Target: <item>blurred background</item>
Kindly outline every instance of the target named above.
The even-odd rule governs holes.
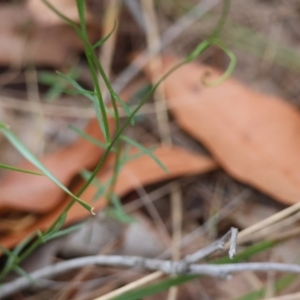
[[[222,144],[199,139],[180,122],[176,113],[168,111],[166,101],[157,101],[165,92],[158,92],[136,116],[136,124],[127,128],[126,135],[144,145],[172,145],[200,156],[204,165],[197,170],[184,169],[185,165],[196,165],[183,160],[187,157],[171,153],[162,154],[161,160],[170,158],[171,177],[154,174],[150,179],[136,178],[137,182],[120,189],[119,195],[125,212],[134,218],[135,222],[123,223],[102,213],[106,203],[99,204],[97,217],[88,220],[86,214],[78,215],[69,221],[68,225],[84,220],[85,224],[79,231],[41,247],[24,264],[24,270],[31,272],[57,261],[101,253],[156,257],[162,253],[168,258],[179,259],[216,240],[234,226],[241,231],[273,215],[292,204],[300,194],[299,173],[295,162],[295,170],[285,170],[285,162],[290,155],[288,151],[281,156],[283,178],[295,173],[294,190],[290,191],[283,181],[279,189],[287,189],[286,196],[276,191],[276,159],[270,163],[274,168],[261,163],[262,169],[270,168],[267,186],[240,174],[222,154]],[[65,184],[73,190],[77,190],[84,169],[92,169],[98,160],[97,154],[93,162],[87,163],[85,158],[93,155],[91,151],[81,156],[77,133],[68,126],[84,130],[95,118],[94,106],[89,99],[75,92],[71,84],[56,73],[58,71],[69,76],[86,89],[93,90],[93,83],[84,52],[84,46],[71,27],[59,18],[39,0],[15,1],[0,0],[0,118],[36,156],[45,159],[47,166],[65,178]],[[128,105],[134,107],[146,89],[166,71],[160,60],[169,55],[182,59],[194,50],[197,45],[212,33],[221,15],[223,1],[138,0],[106,1],[86,0],[86,16],[89,39],[93,43],[110,33],[117,20],[117,28],[97,53],[109,78]],[[218,39],[236,55],[237,63],[231,76],[248,88],[249,94],[257,92],[275,96],[282,101],[283,112],[287,104],[292,114],[285,119],[278,119],[278,132],[285,120],[297,120],[288,127],[294,130],[290,137],[297,153],[300,128],[297,115],[300,104],[300,0],[232,0],[227,18]],[[26,205],[27,197],[51,193],[35,180],[20,182],[23,177],[13,177],[9,171],[0,168],[0,191],[4,191],[0,199],[0,243],[12,249],[28,234],[39,228],[47,229],[47,221],[66,198],[61,196],[46,208]],[[299,293],[299,277],[276,276],[272,273],[260,274],[245,272],[229,281],[211,278],[199,278],[179,286],[175,292],[164,291],[144,299],[270,299],[277,295]],[[141,272],[111,268],[95,267],[67,273],[45,283],[43,288],[36,288],[11,295],[9,299],[93,299],[143,277]],[[249,259],[264,262],[272,261],[294,263],[299,257],[299,216],[293,213],[293,219],[287,216],[284,233],[291,238]],[[224,72],[230,62],[227,53],[213,45],[192,63],[201,63]],[[0,162],[10,165],[22,166],[24,159],[1,134]],[[132,63],[139,54],[161,48],[156,58],[159,66],[146,74],[139,65]],[[53,5],[75,22],[79,22],[75,0],[51,0]],[[247,240],[239,250],[277,235],[279,227]],[[152,170],[145,161],[139,161],[137,168],[146,173]],[[69,171],[64,164],[66,157],[78,167]],[[240,112],[229,100],[227,109],[238,116]],[[231,97],[225,90],[223,100],[220,84],[219,102]],[[184,82],[191,76],[186,68],[181,77]],[[256,123],[255,119],[244,126],[250,130]],[[276,152],[276,144],[272,141],[268,147]],[[207,117],[214,125],[218,117],[217,113],[213,118]],[[228,128],[228,135],[237,133],[232,128]],[[45,200],[39,196],[36,201],[40,204]],[[120,109],[123,121],[127,114]],[[224,147],[224,153],[232,151]],[[269,119],[262,114],[268,125]],[[1,264],[6,261],[2,255]],[[24,197],[18,202],[21,193]]]

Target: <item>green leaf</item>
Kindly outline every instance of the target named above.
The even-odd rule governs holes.
[[[26,148],[24,144],[11,132],[5,124],[0,122],[0,130],[15,148],[30,162],[41,171],[54,183],[65,192],[70,196],[75,199],[78,203],[88,210],[93,214],[94,214],[93,209],[93,207],[76,196],[70,191],[46,168],[30,150]]]
[[[211,42],[208,38],[207,40],[202,41],[185,59],[185,62],[190,62],[194,60],[207,49],[208,49],[211,44]]]
[[[53,233],[53,232],[43,235],[42,234],[42,239],[44,242],[48,242],[50,240],[66,235],[81,228],[83,224],[81,223],[62,230],[57,231]]]
[[[103,184],[101,184],[97,178],[95,178],[92,180],[92,184],[97,188],[97,192],[95,194],[92,199],[93,202],[100,198],[102,196],[104,196],[106,191],[110,185],[112,178],[108,180]],[[79,173],[81,173],[81,175],[86,181],[90,178],[92,174],[91,172],[86,170],[83,170]]]
[[[116,29],[118,24],[117,21],[116,21],[113,28],[109,34],[102,38],[97,42],[94,44],[92,48],[95,49],[100,46],[104,44],[110,37]]]
[[[126,142],[137,148],[143,152],[145,154],[152,158],[157,164],[160,167],[168,174],[169,174],[169,172],[168,170],[160,160],[154,155],[152,151],[145,147],[133,140],[127,137],[128,136],[121,135],[121,139]]]
[[[17,254],[16,254],[5,247],[1,245],[0,246],[1,251],[8,257],[8,258],[6,262],[4,267],[2,269],[0,273],[0,278],[4,277],[4,273],[5,275],[9,269],[10,271],[11,266],[13,266],[18,259],[18,258]]]
[[[114,208],[110,208],[106,209],[106,213],[110,216],[124,223],[132,223],[136,221],[134,218],[125,213],[125,212],[123,209],[120,199],[116,194],[112,194],[111,197],[111,203],[113,204]]]
[[[85,0],[76,0],[77,4],[77,8],[79,15],[80,21],[82,32],[85,36],[86,38],[86,30],[85,13]]]
[[[127,115],[130,116],[132,112],[131,111],[128,105],[121,99],[117,93],[113,92],[112,91],[112,95],[114,98],[121,106],[124,110]],[[130,123],[131,121],[131,125],[134,125],[135,121],[134,118],[131,118]]]
[[[56,73],[64,79],[72,86],[81,94],[88,98],[89,99],[93,102],[94,102],[94,92],[84,89],[78,82],[71,77],[58,71]]]
[[[94,96],[94,92],[88,91],[87,90],[83,92],[78,90],[74,90],[64,89],[62,91],[67,94],[74,95],[82,95],[86,96],[88,94]]]
[[[59,72],[56,73],[60,75],[60,76],[71,84],[78,92],[78,93],[83,95],[87,98],[93,102],[97,119],[99,125],[102,132],[106,137],[108,133],[108,132],[105,128],[101,113],[100,105],[97,98],[95,97],[97,96],[95,92],[89,91],[85,89],[76,82],[76,80],[75,80],[69,76],[66,75]],[[106,108],[105,106],[106,111],[108,110],[107,106]]]
[[[51,4],[46,0],[42,0],[43,3],[58,16],[63,20],[69,24],[76,32],[78,35],[79,33],[79,29],[76,23],[63,14],[58,10]]]
[[[44,174],[40,173],[27,170],[14,167],[0,163],[0,168],[8,169],[9,170],[16,171],[29,174],[36,175],[44,176]]]
[[[298,277],[298,275],[290,274],[285,276],[284,276],[276,281],[274,285],[276,293],[277,293],[286,288],[290,286]],[[261,289],[248,293],[247,294],[233,300],[259,300],[264,299],[264,296],[266,291],[263,287],[263,289]]]
[[[60,230],[63,226],[66,220],[67,214],[68,213],[64,212],[60,215],[58,222],[57,221],[55,228],[54,226],[53,231],[49,232],[50,233],[56,232]]]
[[[138,300],[143,299],[148,296],[156,294],[164,291],[168,289],[173,286],[175,286],[188,282],[197,278],[197,276],[179,276],[175,278],[170,278],[160,282],[156,284],[149,285],[134,291],[127,292],[121,295],[114,298],[112,299],[117,300]]]
[[[105,150],[107,148],[106,144],[96,139],[90,135],[86,133],[78,128],[72,125],[69,125],[69,128],[88,141],[101,148]]]

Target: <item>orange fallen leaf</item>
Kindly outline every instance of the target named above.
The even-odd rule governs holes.
[[[115,189],[115,193],[120,197],[141,185],[145,185],[182,176],[198,174],[211,171],[217,168],[216,163],[208,157],[192,153],[178,147],[159,147],[153,152],[168,169],[170,174],[166,174],[151,158],[145,155],[127,163],[120,172]],[[69,199],[65,199],[63,203],[53,211],[43,217],[31,227],[19,232],[14,235],[8,236],[0,239],[0,244],[8,248],[12,247],[22,240],[27,235],[37,230],[46,230],[58,216],[66,205]],[[93,185],[90,185],[82,195],[81,198],[93,205],[96,211],[98,211],[106,206],[106,199],[103,197],[93,202],[93,198],[97,190]],[[85,210],[79,205],[75,204],[68,213],[67,217],[66,224],[70,224],[90,216],[89,212]],[[115,162],[112,155],[97,177],[100,182],[106,182],[112,175],[113,163]]]
[[[76,35],[73,29],[69,26],[64,24],[54,26],[44,27],[34,24],[32,17],[24,4],[17,5],[7,4],[0,4],[0,63],[4,65],[9,65],[11,64],[19,66],[32,61],[36,64],[50,65],[60,67],[65,63],[67,59],[71,54],[78,53],[84,49],[83,43]],[[98,29],[95,27],[89,27],[89,36],[91,41],[95,41],[98,37]]]
[[[55,25],[65,23],[65,21],[60,18],[52,11],[40,0],[28,0],[26,4],[27,7],[35,20],[45,25]],[[76,1],[72,0],[48,0],[49,3],[55,7],[58,11],[67,16],[67,17],[77,23],[79,20]],[[90,13],[86,12],[86,19],[88,23],[91,18]]]
[[[176,71],[165,80],[165,86],[168,104],[177,121],[181,127],[207,147],[218,162],[227,172],[237,179],[258,189],[286,204],[292,204],[300,201],[300,116],[296,108],[277,97],[256,92],[233,79],[229,79],[215,87],[206,87],[201,82],[201,78],[210,71],[208,80],[214,80],[222,74],[218,71],[197,63],[190,63]],[[180,60],[170,56],[164,58],[164,73]]]
[[[57,206],[64,196],[64,192],[45,176],[33,176],[18,172],[7,172],[7,175],[0,181],[0,211],[3,210],[11,209],[37,213],[44,213],[52,209]],[[104,150],[100,148],[83,138],[78,138],[74,143],[54,153],[45,156],[41,161],[64,185],[68,185],[73,178],[84,168],[88,169],[94,167],[99,160]],[[94,118],[86,128],[86,133],[103,142],[103,137],[97,122]],[[28,170],[36,171],[37,169],[25,160],[19,167]],[[110,118],[110,127],[113,127],[114,122]]]

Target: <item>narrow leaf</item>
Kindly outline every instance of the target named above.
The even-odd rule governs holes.
[[[116,29],[118,24],[117,21],[116,21],[113,28],[109,34],[102,38],[97,42],[93,45],[93,49],[95,49],[100,46],[104,44],[110,37]]]
[[[63,212],[60,216],[58,221],[52,232],[56,232],[60,230],[63,226],[65,222],[67,216],[66,212]]]
[[[0,168],[6,169],[14,171],[16,171],[29,174],[36,175],[44,176],[44,174],[40,173],[27,170],[14,167],[0,163]]]
[[[69,128],[88,141],[101,148],[105,150],[107,148],[106,144],[105,144],[88,134],[76,127],[72,125],[69,125]]]
[[[0,122],[0,130],[6,137],[15,148],[30,162],[41,171],[54,183],[70,196],[73,198],[86,209],[89,210],[93,215],[93,208],[87,203],[82,200],[76,196],[70,191],[51,173],[38,159],[35,155],[31,153],[29,149],[27,149],[23,143],[8,129],[6,125]]]
[[[80,22],[83,35],[84,34],[86,34],[86,30],[85,13],[85,0],[76,0],[77,4],[77,9],[79,14]]]
[[[117,93],[113,92],[112,95],[114,98],[121,106],[124,110],[127,115],[130,116],[132,113],[128,105],[121,99]],[[131,125],[134,125],[135,121],[134,118],[135,117],[131,118],[130,123],[131,121]]]
[[[112,194],[111,197],[111,201],[114,207],[114,209],[107,209],[106,212],[107,214],[123,223],[132,223],[136,220],[124,212],[120,199],[116,194]]]
[[[95,194],[92,199],[93,202],[100,198],[100,197],[104,196],[104,195],[106,191],[110,185],[112,180],[111,179],[107,180],[108,181],[103,184],[101,184],[97,178],[94,178],[92,182],[93,185],[97,188],[97,192]],[[86,170],[82,170],[81,172],[81,176],[87,181],[91,176],[92,174],[91,172]]]
[[[44,241],[45,242],[68,234],[81,228],[83,224],[78,224],[76,225],[75,225],[65,229],[52,233],[47,234],[42,237]]]
[[[122,135],[121,138],[124,141],[128,143],[142,151],[145,154],[152,158],[157,164],[159,166],[168,174],[169,174],[169,172],[162,162],[154,155],[152,151],[143,146],[135,141],[131,139],[126,136]]]
[[[62,73],[58,71],[56,73],[59,75],[68,82],[72,86],[81,94],[85,96],[93,102],[94,102],[94,92],[84,89],[78,82],[71,77]]]

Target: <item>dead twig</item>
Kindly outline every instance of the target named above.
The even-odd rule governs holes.
[[[34,272],[30,274],[31,280],[26,277],[22,277],[12,282],[2,286],[0,292],[0,297],[6,297],[31,285],[33,280],[38,282],[39,279],[56,275],[75,269],[89,265],[94,265],[137,268],[150,271],[159,270],[166,274],[199,275],[205,275],[215,277],[228,278],[232,272],[233,273],[248,271],[268,272],[272,271],[277,272],[283,272],[296,273],[300,274],[300,266],[295,264],[271,263],[244,263],[219,265],[203,264],[195,264],[187,265],[185,261],[173,262],[175,261],[152,259],[146,259],[141,257],[111,256],[91,256],[89,257],[79,258],[55,264]]]
[[[235,230],[231,229],[227,234],[218,241],[207,247],[187,257],[180,261],[174,261],[155,259],[150,259],[141,257],[131,256],[104,255],[92,256],[74,259],[48,266],[32,273],[27,277],[22,277],[17,279],[10,283],[4,284],[0,290],[0,298],[5,297],[30,286],[35,280],[38,285],[38,280],[50,277],[75,269],[88,266],[89,265],[95,265],[119,267],[136,268],[142,270],[158,271],[154,277],[159,277],[163,274],[186,274],[184,275],[192,274],[207,275],[217,277],[222,277],[226,276],[231,272],[236,272],[234,268],[224,269],[217,269],[222,266],[215,265],[199,265],[191,264],[208,256],[218,250],[223,248],[226,242],[230,239],[230,234],[233,242],[233,247],[235,247],[236,235]],[[300,272],[300,266],[291,267],[295,265],[281,265],[283,266],[277,265],[270,268],[286,270],[290,268],[292,272]],[[243,269],[239,269],[238,270],[243,271]]]

